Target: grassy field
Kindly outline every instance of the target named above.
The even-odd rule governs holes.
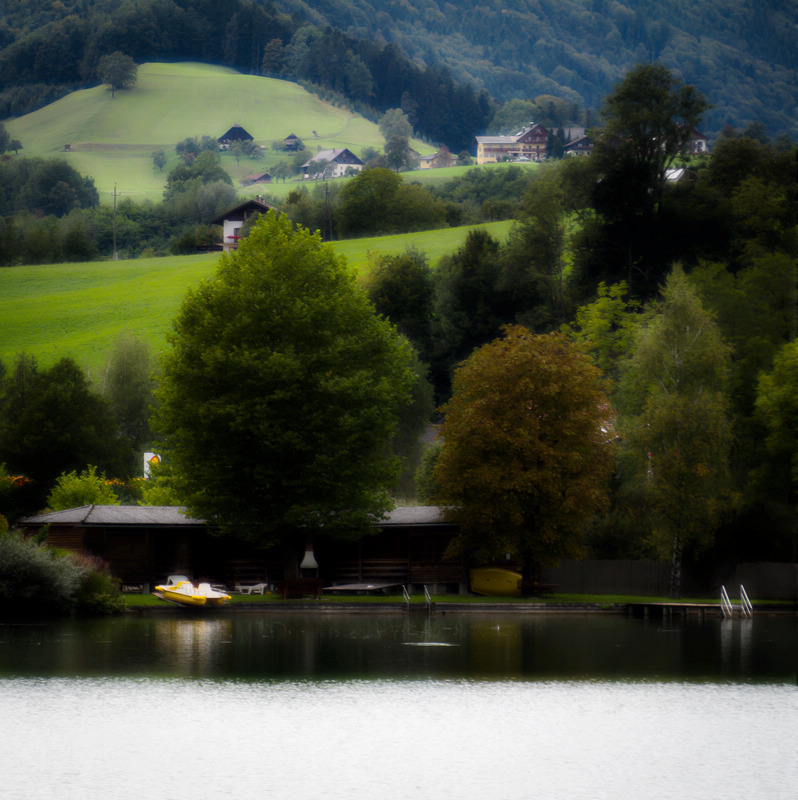
[[[365,145],[381,148],[384,142],[377,125],[347,110],[324,102],[295,83],[241,74],[228,68],[192,63],[168,64],[150,63],[139,66],[137,85],[127,90],[117,91],[114,98],[105,86],[78,91],[26,116],[5,122],[10,135],[23,143],[25,155],[65,157],[80,173],[93,177],[103,203],[111,201],[115,184],[120,195],[160,200],[167,172],[179,163],[174,144],[189,136],[219,136],[235,123],[242,125],[266,149],[263,161],[242,160],[238,165],[230,153],[223,155],[223,165],[238,186],[242,176],[273,165],[280,156],[269,148],[272,142],[294,133],[306,143],[309,158],[317,149],[347,147],[357,154]],[[162,173],[152,166],[152,151],[163,150],[169,159]],[[434,152],[433,147],[414,140],[412,146],[424,155]],[[70,144],[70,152],[63,151],[66,144]]]
[[[0,359],[9,366],[19,352],[34,355],[42,366],[48,366],[64,356],[71,356],[93,375],[103,367],[113,343],[121,333],[130,333],[147,342],[156,354],[163,350],[172,320],[187,290],[212,274],[219,254],[70,264],[27,266],[0,269]],[[462,244],[470,226],[401,235],[334,242],[331,247],[345,256],[351,268],[360,274],[366,265],[369,252],[398,253],[412,246],[425,253],[432,264]],[[502,240],[510,230],[511,222],[500,222],[482,226]]]

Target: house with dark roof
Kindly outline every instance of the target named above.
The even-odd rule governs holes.
[[[194,579],[203,578],[233,586],[239,582],[275,582],[282,579],[282,553],[278,550],[262,550],[249,543],[225,536],[214,535],[205,521],[188,517],[181,508],[165,506],[106,506],[90,505],[20,519],[20,527],[32,534],[48,525],[47,543],[52,546],[102,558],[122,584],[149,587],[162,582],[171,574],[182,574]],[[374,520],[375,533],[353,542],[318,536],[314,540],[315,557],[325,586],[380,585],[391,586],[429,586],[431,591],[458,591],[467,585],[467,571],[463,557],[447,558],[446,551],[456,530],[437,506],[398,507],[383,520]]]
[[[344,176],[349,168],[359,171],[364,168],[364,163],[346,148],[323,150],[318,152],[301,167],[304,178],[335,178]]]
[[[228,145],[234,142],[243,141],[251,141],[254,137],[239,124],[235,124],[217,139],[219,145]]]
[[[304,145],[301,139],[292,133],[280,142],[280,148],[286,151],[295,152],[303,149]]]
[[[272,180],[271,174],[267,172],[261,172],[257,173],[253,173],[245,176],[240,180],[241,186],[248,186],[257,183],[264,183],[269,184]]]
[[[545,159],[549,135],[549,130],[540,124],[530,124],[518,133],[507,136],[476,136],[478,165],[516,160],[527,161],[540,161]]]
[[[710,152],[709,141],[707,136],[697,130],[693,130],[686,147],[686,152],[690,154],[705,154]]]
[[[20,519],[19,526],[27,531],[36,531],[48,525],[47,545],[77,553],[97,556],[108,564],[113,574],[125,584],[156,584],[170,574],[205,575],[215,568],[215,543],[204,521],[188,517],[180,508],[161,506],[115,506],[89,505]]]
[[[567,143],[563,147],[563,155],[586,156],[591,155],[593,147],[592,140],[586,135],[584,135]]]
[[[252,215],[265,213],[274,208],[260,198],[254,198],[244,202],[211,220],[210,224],[223,226],[222,240],[219,247],[223,252],[228,252],[237,248],[240,238],[240,231],[244,224]]]

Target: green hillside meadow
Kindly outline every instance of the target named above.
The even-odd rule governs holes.
[[[211,275],[219,257],[218,253],[123,261],[14,267],[0,269],[0,359],[9,367],[18,353],[24,352],[35,356],[41,365],[47,366],[64,356],[72,357],[92,374],[97,375],[104,365],[112,344],[121,333],[130,333],[149,343],[154,353],[162,352],[166,343],[166,334],[187,290]],[[431,263],[462,244],[470,226],[385,237],[350,240],[332,243],[332,248],[345,256],[349,265],[359,273],[363,271],[369,252],[399,253],[412,246],[427,254]],[[511,222],[499,222],[482,226],[499,238],[507,237]]]
[[[139,66],[137,84],[129,89],[117,91],[114,98],[106,85],[77,91],[35,112],[5,123],[10,135],[23,143],[25,155],[65,157],[81,174],[93,177],[103,203],[112,202],[115,183],[120,196],[160,201],[168,172],[180,162],[174,150],[175,144],[188,136],[220,136],[234,124],[241,124],[265,150],[264,160],[242,159],[238,165],[228,152],[221,161],[237,187],[242,177],[256,170],[265,170],[281,156],[270,149],[271,143],[294,133],[306,143],[309,158],[318,149],[347,147],[357,154],[366,146],[381,148],[384,142],[377,125],[347,110],[323,101],[293,82],[241,74],[228,68],[195,63],[149,63]],[[163,149],[169,161],[162,172],[153,167],[152,152]],[[414,140],[411,145],[424,155],[435,151],[432,147]],[[70,152],[63,151],[66,144],[70,144]]]

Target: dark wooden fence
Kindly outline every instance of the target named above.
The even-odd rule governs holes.
[[[555,585],[557,593],[590,594],[594,593],[651,596],[668,596],[670,589],[670,563],[650,560],[563,560],[558,567],[541,569],[540,582]],[[751,599],[773,599],[798,600],[798,564],[763,562],[719,565],[709,574],[692,574],[688,567],[683,570],[682,596],[719,593],[721,585],[725,585],[731,596],[737,597],[740,584],[744,585]]]

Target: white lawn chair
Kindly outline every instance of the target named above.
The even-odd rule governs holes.
[[[262,583],[247,585],[236,583],[234,588],[236,592],[247,595],[256,594],[264,594],[268,589],[268,583]]]

